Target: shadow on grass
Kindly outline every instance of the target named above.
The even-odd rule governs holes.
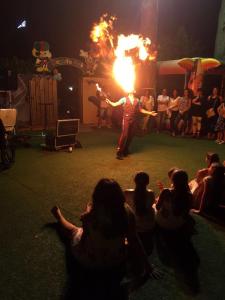
[[[104,271],[88,270],[83,268],[74,258],[71,251],[70,242],[63,234],[63,232],[61,231],[58,223],[49,223],[45,225],[45,228],[52,228],[57,234],[63,244],[65,248],[65,255],[67,274],[67,280],[66,285],[62,294],[61,300],[88,300],[92,299],[105,300],[128,300],[127,290],[119,284],[124,276],[124,271],[125,271],[123,267],[112,270]]]
[[[156,246],[158,255],[162,263],[168,267],[173,269],[175,274],[176,279],[181,288],[183,289],[186,294],[194,296],[200,292],[200,287],[198,275],[198,269],[200,265],[200,259],[191,241],[191,237],[188,238],[184,235],[179,235],[171,233],[158,230],[156,234]]]

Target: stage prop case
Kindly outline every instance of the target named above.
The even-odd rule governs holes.
[[[50,150],[58,150],[64,148],[70,147],[74,147],[78,144],[80,148],[80,144],[77,140],[77,134],[79,133],[79,129],[80,119],[65,119],[63,120],[57,120],[56,128],[56,132],[54,133],[48,133],[46,136],[46,148]]]

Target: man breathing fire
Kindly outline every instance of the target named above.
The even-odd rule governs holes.
[[[109,104],[114,107],[118,106],[123,105],[123,110],[122,131],[119,140],[117,150],[117,159],[122,160],[127,156],[130,154],[129,147],[131,143],[135,133],[135,127],[137,119],[138,112],[143,113],[151,116],[155,116],[158,114],[157,113],[153,111],[149,111],[145,110],[142,106],[142,104],[139,99],[135,97],[133,92],[131,92],[127,94],[127,96],[122,98],[116,102],[113,102],[108,99],[105,101]]]
[[[112,58],[112,75],[117,83],[127,95],[116,102],[113,102],[106,98],[107,103],[114,107],[121,105],[123,105],[124,110],[123,114],[122,131],[119,141],[117,152],[117,159],[122,159],[129,154],[129,146],[134,135],[135,126],[137,118],[137,114],[140,112],[149,115],[154,116],[158,115],[153,111],[148,111],[144,109],[140,101],[134,95],[136,76],[136,65],[144,61],[148,61],[154,59],[150,52],[150,46],[151,42],[149,38],[145,38],[141,35],[131,34],[126,36],[122,34],[115,36],[113,33],[113,23],[116,18],[112,17],[109,18],[108,14],[104,14],[100,19],[100,23],[95,25],[91,33],[91,40],[98,45],[99,49],[106,49],[106,53]],[[100,55],[104,56],[101,50]]]

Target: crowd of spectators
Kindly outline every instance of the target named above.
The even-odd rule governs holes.
[[[150,262],[149,257],[152,253],[155,242],[155,235],[159,234],[166,237],[173,237],[172,244],[177,240],[182,245],[196,233],[195,224],[192,211],[204,215],[211,215],[216,218],[220,216],[225,207],[225,164],[220,162],[219,156],[215,153],[206,153],[206,168],[197,171],[195,178],[189,181],[187,172],[177,167],[171,168],[168,173],[169,181],[169,186],[165,188],[163,182],[158,182],[155,191],[148,189],[150,181],[149,175],[144,172],[138,172],[134,177],[134,188],[123,191],[119,183],[112,179],[104,178],[99,181],[94,189],[91,201],[87,204],[87,208],[80,218],[82,225],[79,227],[68,221],[58,207],[53,207],[52,212],[58,223],[64,236],[69,240],[73,257],[86,272],[100,272],[110,283],[107,289],[107,299],[127,299],[123,290],[137,289],[143,281],[149,278],[160,278],[163,274]],[[98,295],[98,299],[106,299],[106,294],[103,293],[104,287],[100,287],[103,298]],[[109,286],[112,289],[109,293]]]
[[[148,110],[153,109],[157,111],[156,125],[156,129],[158,133],[165,130],[169,130],[172,136],[180,135],[183,136],[191,136],[194,138],[199,138],[205,136],[209,139],[215,140],[216,143],[221,144],[225,144],[225,103],[223,98],[219,93],[218,89],[214,87],[211,94],[207,97],[203,94],[203,90],[199,88],[195,97],[190,89],[185,89],[182,96],[178,92],[175,88],[170,96],[164,88],[159,96],[155,99],[149,90],[146,91],[145,95],[141,97],[142,106]],[[142,129],[146,131],[146,116],[143,122]],[[150,124],[152,129],[155,125]]]

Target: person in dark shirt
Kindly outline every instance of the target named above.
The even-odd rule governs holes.
[[[134,136],[135,127],[137,118],[139,112],[142,113],[152,116],[156,116],[157,114],[156,112],[152,111],[148,111],[143,108],[141,103],[139,99],[135,97],[133,93],[129,93],[127,96],[122,98],[116,102],[113,102],[108,99],[106,100],[108,104],[109,104],[114,107],[118,106],[123,105],[124,110],[123,111],[122,132],[120,136],[117,151],[117,159],[121,160],[128,155],[129,155],[129,147]]]
[[[212,94],[208,97],[206,105],[207,126],[207,135],[208,139],[214,139],[215,137],[215,127],[218,117],[218,108],[220,105],[222,99],[217,88],[216,87],[212,89]]]
[[[12,136],[7,135],[7,133],[3,123],[1,119],[0,120],[0,147],[1,159],[1,163],[3,167],[3,169],[8,169],[11,165],[11,164],[15,162],[15,149],[14,144],[12,140]]]

